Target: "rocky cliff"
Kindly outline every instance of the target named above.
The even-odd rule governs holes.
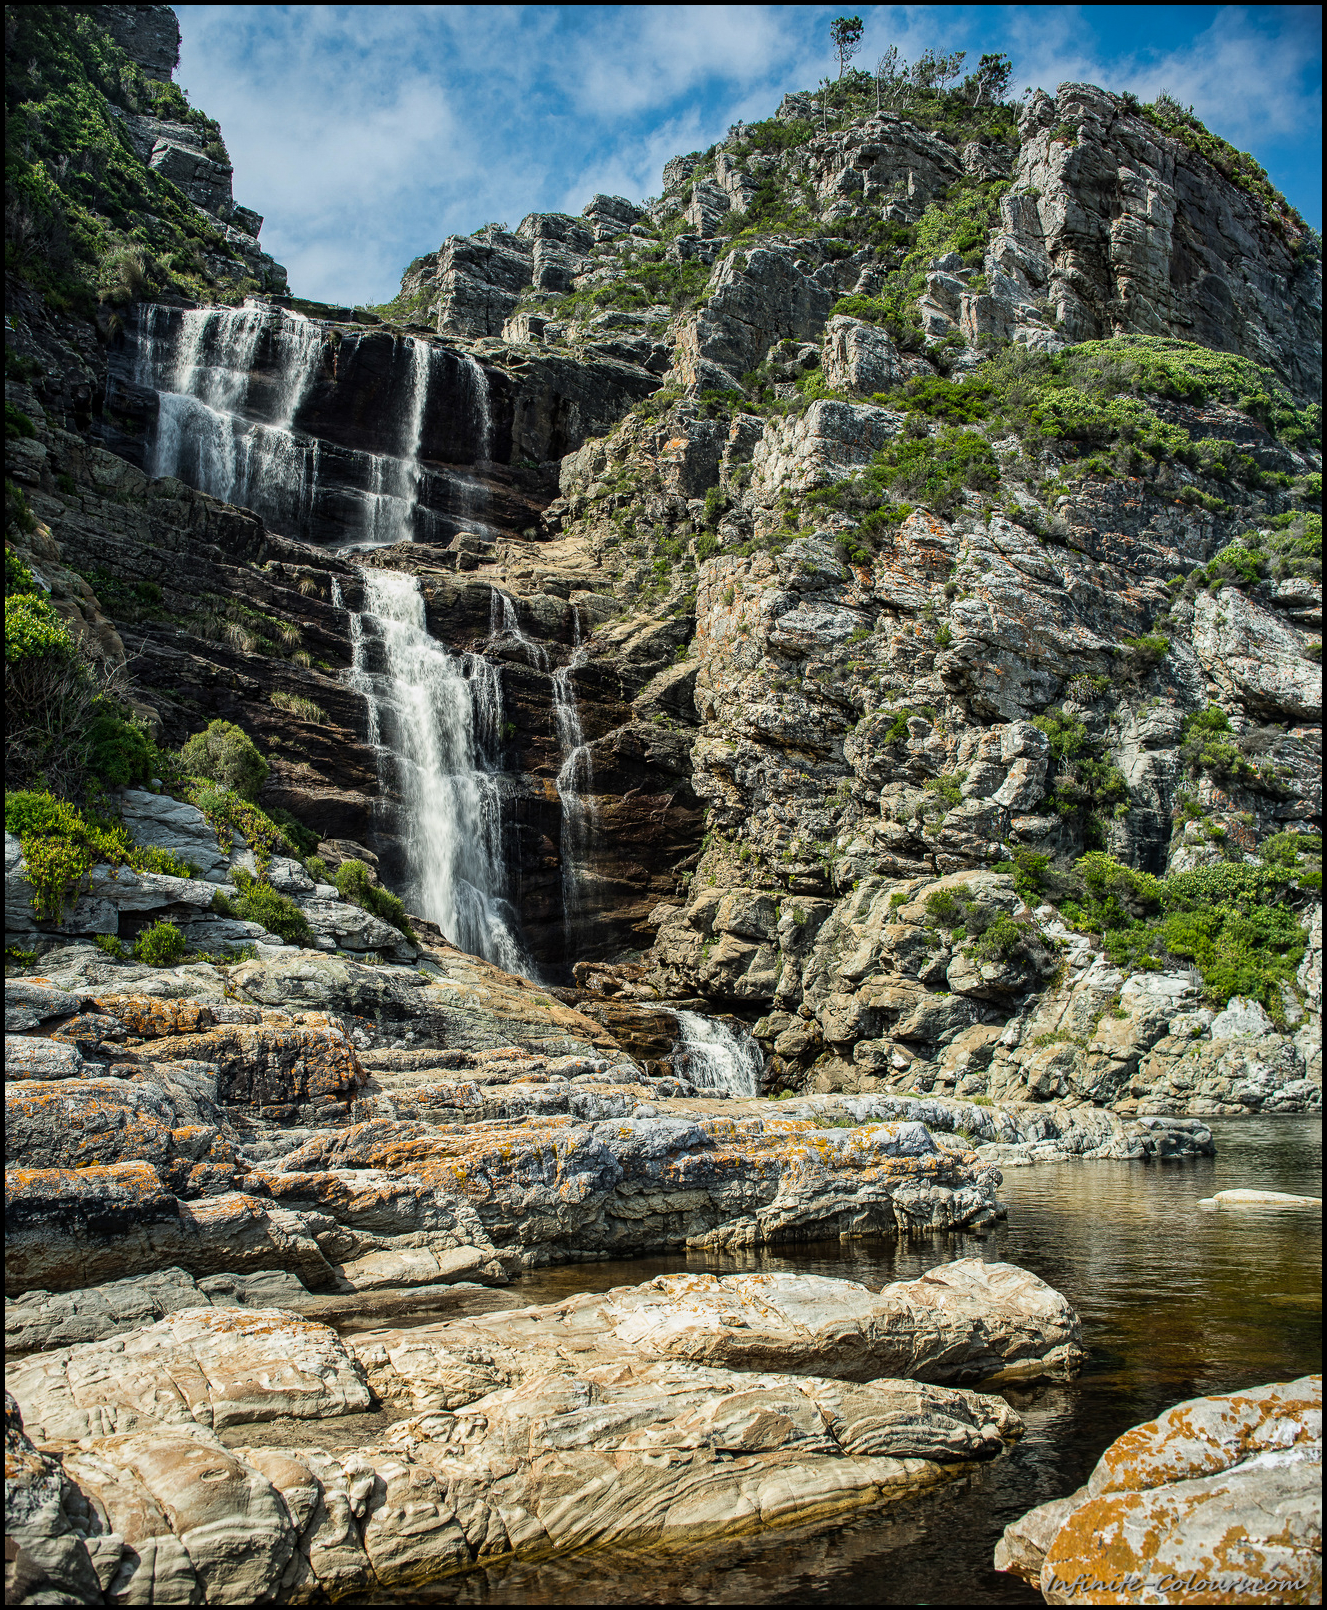
[[[179,32],[168,7],[23,7],[8,17],[6,1075],[7,1599],[16,1603],[332,1602],[433,1591],[445,1576],[594,1548],[688,1546],[920,1498],[1013,1445],[1023,1421],[996,1390],[1078,1369],[1082,1328],[1067,1300],[1024,1269],[968,1257],[883,1289],[794,1272],[682,1273],[530,1309],[499,1288],[543,1266],[635,1256],[742,1260],[805,1242],[985,1233],[1003,1218],[1002,1169],[1073,1157],[1168,1164],[1214,1154],[1207,1114],[1305,1112],[1321,1106],[1320,271],[1315,240],[1255,165],[1164,99],[1148,108],[1078,84],[1014,107],[923,87],[887,112],[854,76],[664,167],[664,194],[451,238],[407,267],[398,298],[372,310],[295,299],[233,194],[221,131],[172,84]],[[1011,1525],[996,1562],[1034,1581],[1067,1567],[1102,1473],[1085,1489]],[[1167,1560],[1203,1557],[1198,1509],[1167,1533]]]
[[[819,127],[804,96],[665,168],[663,197],[645,204],[596,195],[578,219],[551,213],[448,241],[407,267],[398,299],[371,311],[267,297],[226,312],[180,277],[82,325],[29,278],[11,284],[11,401],[34,428],[15,442],[14,475],[38,528],[13,537],[67,621],[134,666],[134,699],[170,745],[219,716],[258,736],[271,767],[263,798],[327,839],[354,840],[400,885],[410,854],[405,784],[383,757],[363,679],[361,560],[416,576],[428,632],[465,663],[495,667],[500,723],[482,764],[497,778],[507,893],[535,962],[630,961],[626,974],[595,974],[601,999],[701,1001],[757,1019],[775,1088],[956,1088],[1218,1111],[1312,1079],[1317,1004],[1312,896],[1320,805],[1318,369],[1321,271],[1311,236],[1253,163],[1177,112],[1074,84],[1009,107],[925,91],[903,112],[878,112],[847,83]],[[151,86],[170,83],[165,8],[102,8],[101,25],[44,21],[46,46],[91,88],[117,48]],[[202,113],[172,124],[106,101],[144,185],[172,185],[233,232],[227,180],[170,178]],[[1228,1070],[1203,1024],[1235,995],[1267,1019]]]

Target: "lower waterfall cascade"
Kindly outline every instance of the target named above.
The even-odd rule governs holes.
[[[369,740],[376,750],[384,783],[394,784],[402,803],[407,905],[419,915],[437,924],[452,943],[511,972],[534,976],[535,966],[520,938],[517,913],[506,895],[501,784],[495,768],[503,721],[501,686],[497,668],[479,653],[455,657],[427,631],[424,600],[418,579],[406,573],[362,568],[363,609],[349,612],[352,659],[349,683],[367,702]],[[344,609],[340,586],[334,588],[333,602]]]
[[[759,1047],[749,1034],[738,1035],[722,1020],[703,1016],[693,1011],[681,1010],[676,1013],[680,1035],[672,1059],[677,1071],[700,1090],[714,1090],[738,1097],[759,1096],[764,1059]]]

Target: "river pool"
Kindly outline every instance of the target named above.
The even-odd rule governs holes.
[[[1123,1431],[1185,1398],[1290,1378],[1321,1368],[1321,1218],[1315,1209],[1202,1210],[1199,1199],[1236,1186],[1321,1195],[1321,1124],[1318,1118],[1213,1119],[1217,1157],[1156,1165],[1104,1162],[1049,1164],[1007,1171],[1001,1192],[1010,1217],[987,1234],[925,1237],[906,1242],[817,1243],[743,1258],[694,1254],[562,1267],[525,1276],[502,1294],[528,1304],[556,1301],[575,1292],[636,1283],[677,1269],[793,1269],[881,1284],[916,1277],[934,1265],[970,1256],[1022,1265],[1062,1291],[1082,1314],[1088,1361],[1076,1381],[1005,1392],[1027,1424],[1015,1451],[933,1497],[869,1513],[836,1527],[781,1532],[682,1555],[597,1552],[558,1561],[496,1566],[443,1582],[411,1601],[469,1604],[1041,1604],[1040,1595],[1017,1579],[991,1570],[992,1552],[1004,1526],[1028,1509],[1080,1486],[1107,1445]]]

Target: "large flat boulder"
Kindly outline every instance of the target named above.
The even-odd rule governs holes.
[[[646,1357],[673,1358],[734,1370],[772,1369],[862,1382],[897,1376],[949,1384],[1072,1373],[1083,1360],[1078,1317],[1063,1296],[1023,1269],[971,1259],[936,1267],[920,1280],[890,1284],[877,1294],[856,1282],[790,1272],[723,1276],[700,1273],[663,1276],[646,1284],[573,1297],[563,1303],[461,1320],[411,1333],[420,1345],[473,1345],[522,1350],[555,1346],[566,1355],[624,1348]]]
[[[94,1582],[113,1583],[121,1602],[298,1602],[413,1589],[503,1557],[540,1557],[588,1547],[702,1543],[859,1511],[924,1494],[1005,1450],[1021,1433],[1021,1420],[999,1397],[913,1381],[858,1382],[767,1370],[738,1371],[652,1351],[613,1331],[567,1328],[558,1308],[523,1311],[507,1331],[490,1335],[457,1325],[372,1333],[344,1343],[330,1330],[278,1310],[188,1309],[118,1338],[35,1357],[9,1367],[7,1502],[20,1553],[12,1563],[65,1594],[58,1602],[100,1603]],[[804,1294],[829,1312],[832,1281],[810,1281]],[[59,1448],[62,1465],[33,1443]]]

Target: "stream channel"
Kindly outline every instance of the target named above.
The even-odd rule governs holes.
[[[1119,1162],[1070,1162],[1007,1170],[1001,1193],[1010,1217],[988,1234],[920,1237],[907,1242],[812,1243],[749,1256],[683,1254],[567,1266],[522,1277],[502,1292],[456,1291],[448,1307],[414,1316],[418,1324],[492,1308],[554,1302],[577,1292],[635,1283],[680,1270],[783,1269],[858,1280],[871,1287],[916,1278],[936,1264],[973,1256],[1022,1265],[1063,1292],[1082,1315],[1088,1360],[1077,1380],[1005,1391],[1027,1427],[1014,1451],[934,1496],[869,1512],[838,1526],[783,1530],[684,1552],[603,1550],[550,1561],[499,1565],[442,1581],[407,1601],[463,1604],[1042,1604],[1041,1595],[1018,1579],[992,1570],[992,1553],[1005,1525],[1032,1507],[1079,1487],[1111,1440],[1183,1399],[1296,1377],[1321,1368],[1321,1220],[1315,1210],[1210,1210],[1197,1202],[1219,1190],[1243,1187],[1321,1195],[1321,1121],[1317,1116],[1209,1120],[1217,1140],[1217,1157],[1156,1165]]]

